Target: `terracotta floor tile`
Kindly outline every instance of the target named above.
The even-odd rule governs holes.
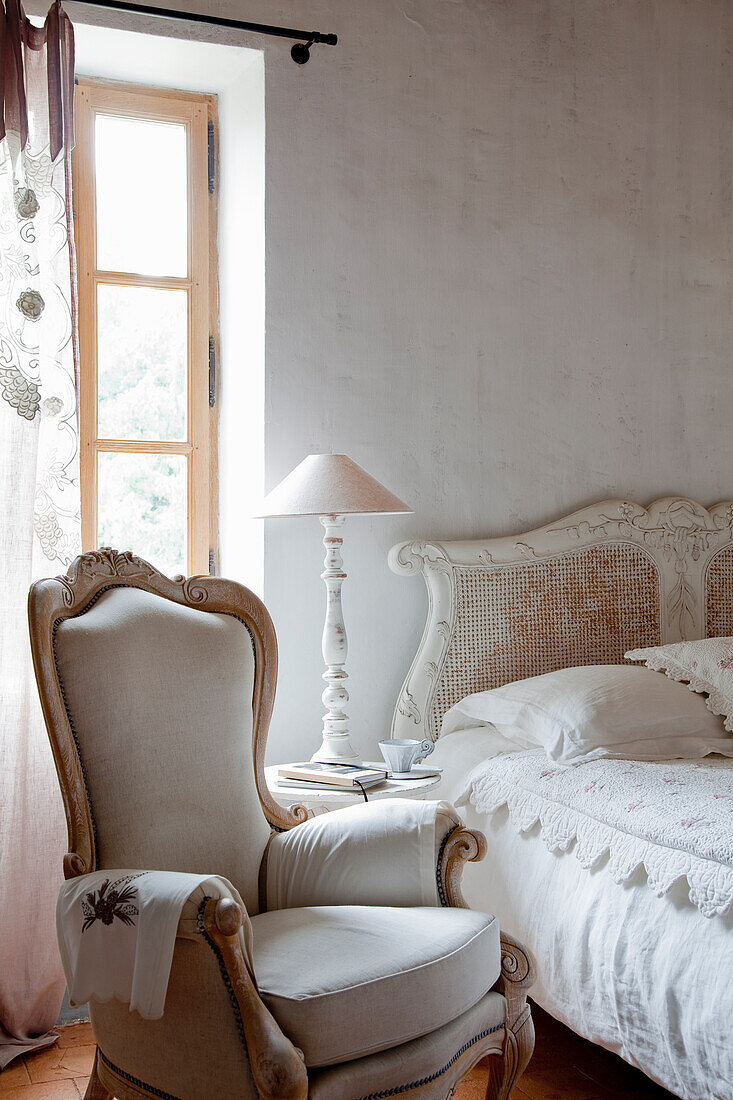
[[[72,1071],[66,1072],[59,1069],[63,1055],[63,1050],[56,1045],[28,1056],[24,1059],[31,1082],[41,1083],[56,1080],[72,1079],[74,1075]]]
[[[57,1046],[61,1047],[85,1045],[95,1044],[95,1040],[90,1022],[77,1023],[58,1028],[59,1037]]]
[[[57,1080],[57,1081],[29,1084],[20,1086],[3,1093],[3,1100],[79,1100],[79,1096],[73,1080]]]
[[[94,1058],[95,1046],[90,1044],[77,1046],[55,1047],[32,1056],[26,1060],[27,1069],[32,1082],[46,1082],[64,1080],[72,1080],[76,1077],[86,1076],[90,1073]]]
[[[588,1076],[592,1081],[604,1084],[615,1095],[626,1097],[643,1097],[647,1100],[669,1100],[670,1093],[646,1077],[643,1073],[612,1053],[587,1043],[593,1054],[586,1054],[582,1061],[577,1061],[575,1065],[579,1072]]]
[[[590,1080],[603,1081],[608,1091],[608,1095],[615,1100],[675,1100],[670,1093],[650,1080],[644,1075],[637,1071],[636,1075],[627,1077],[623,1074],[613,1074],[604,1080],[595,1072]]]
[[[485,1100],[487,1081],[487,1074],[485,1070],[475,1069],[471,1074],[459,1087],[455,1092],[453,1100]]]
[[[485,1100],[488,1081],[488,1074],[486,1069],[479,1067],[473,1071],[467,1080],[456,1090],[453,1100]],[[517,1085],[512,1091],[511,1100],[531,1100]]]
[[[535,1055],[512,1095],[512,1100],[655,1100],[675,1100],[672,1096],[615,1055],[582,1039],[533,1005],[537,1036]],[[78,1100],[84,1096],[95,1053],[93,1033],[88,1022],[61,1028],[59,1041],[55,1046],[13,1063],[0,1077],[0,1100]],[[480,1065],[455,1093],[455,1100],[484,1100],[488,1070]]]
[[[530,1100],[615,1100],[614,1094],[602,1086],[592,1081],[573,1067],[557,1067],[532,1073],[528,1069],[521,1079],[521,1089]]]
[[[94,1062],[96,1050],[96,1044],[88,1044],[64,1048],[63,1066],[71,1070],[74,1077],[82,1077],[90,1075]]]
[[[28,1075],[26,1067],[22,1058],[18,1058],[12,1062],[0,1074],[0,1095],[5,1100],[5,1093],[12,1088],[16,1088],[21,1085],[26,1085],[30,1083],[30,1079]]]

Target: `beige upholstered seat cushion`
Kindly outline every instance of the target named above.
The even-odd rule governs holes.
[[[103,592],[87,611],[58,625],[54,649],[58,672],[79,748],[96,828],[98,867],[176,870],[226,877],[238,889],[250,914],[257,911],[259,865],[270,831],[260,806],[254,779],[252,755],[252,705],[254,658],[251,637],[244,625],[231,615],[201,612],[139,589],[120,587]]]
[[[497,991],[491,991],[469,1010],[439,1029],[402,1045],[353,1061],[313,1070],[309,1073],[309,1100],[376,1100],[388,1096],[409,1098],[419,1094],[419,1100],[444,1100],[463,1069],[474,1061],[478,1043],[487,1038],[487,1032],[497,1052],[491,1056],[499,1059],[504,1036],[506,1001]],[[466,1062],[462,1058],[460,1052],[465,1052]]]
[[[285,1033],[304,1052],[307,1066],[324,1066],[365,1056],[406,1042],[441,1027],[476,1004],[497,980],[500,970],[499,927],[493,916],[462,909],[349,906],[325,906],[289,909],[263,913],[253,918],[254,964],[261,995]]]

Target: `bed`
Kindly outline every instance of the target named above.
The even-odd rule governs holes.
[[[444,770],[437,794],[461,805],[468,822],[486,832],[490,846],[484,862],[467,867],[463,891],[470,905],[493,910],[505,930],[529,946],[537,958],[538,980],[531,994],[541,1006],[579,1034],[615,1052],[684,1100],[733,1099],[733,911],[733,856],[730,843],[702,849],[693,829],[679,841],[628,826],[623,814],[630,806],[628,784],[633,781],[644,805],[645,783],[674,784],[679,798],[710,807],[718,828],[733,839],[730,761],[716,755],[704,761],[638,765],[632,777],[622,761],[598,761],[571,769],[576,778],[560,777],[552,795],[547,796],[540,751],[509,752],[487,725],[459,729],[440,739],[442,717],[459,699],[507,683],[572,666],[623,664],[625,651],[686,639],[733,635],[733,502],[706,508],[686,498],[668,497],[646,507],[623,500],[608,500],[521,536],[465,541],[405,542],[391,549],[390,566],[398,574],[425,578],[429,607],[425,630],[399,696],[391,736],[437,740],[431,761]],[[588,802],[587,787],[614,785],[617,793],[598,813]]]

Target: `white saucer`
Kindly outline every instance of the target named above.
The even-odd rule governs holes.
[[[388,775],[390,779],[400,780],[421,779],[442,775],[442,769],[431,768],[427,766],[415,766],[408,772],[392,772]]]

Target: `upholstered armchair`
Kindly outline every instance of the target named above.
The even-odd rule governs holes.
[[[262,1100],[370,1100],[390,1096],[444,1100],[477,1062],[489,1057],[489,1097],[506,1098],[532,1052],[533,1027],[525,996],[534,974],[528,951],[498,931],[494,918],[465,908],[459,886],[464,863],[483,858],[485,838],[463,827],[453,808],[444,803],[420,804],[400,800],[357,806],[315,819],[297,805],[285,810],[274,802],[264,781],[263,759],[277,676],[276,638],[270,617],[258,598],[237,583],[214,577],[168,578],[131,553],[104,549],[77,557],[66,576],[34,583],[29,598],[31,644],[38,686],[65,805],[70,844],[63,868],[67,879],[112,867],[219,874],[237,890],[247,912],[232,898],[191,898],[180,920],[162,1018],[146,1019],[117,1000],[89,1004],[98,1050],[88,1100],[255,1098]],[[245,959],[240,929],[246,920],[253,936],[253,966]],[[420,838],[416,834],[414,806],[423,806]],[[430,840],[427,873],[425,865],[425,819]]]

